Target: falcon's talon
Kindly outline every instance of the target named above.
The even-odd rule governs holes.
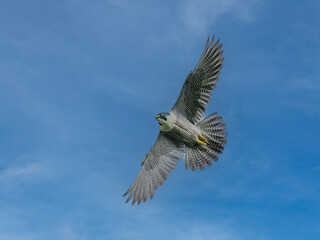
[[[207,145],[206,142],[199,140],[197,140],[197,143],[201,145]]]
[[[201,134],[198,135],[199,140],[203,142],[208,143],[208,140]]]

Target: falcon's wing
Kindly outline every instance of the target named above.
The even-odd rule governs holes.
[[[220,74],[220,70],[222,66],[223,58],[221,57],[223,52],[221,49],[222,48],[222,44],[219,45],[219,38],[215,44],[213,43],[214,41],[214,35],[209,45],[209,37],[203,53],[198,63],[193,72],[188,75],[186,79],[182,89],[180,95],[172,109],[173,112],[180,114],[186,117],[190,122],[195,123],[199,122],[205,112],[205,108],[209,101],[211,96],[211,92],[214,88]]]
[[[155,143],[148,153],[144,157],[141,164],[142,168],[133,183],[128,190],[123,196],[124,196],[130,193],[128,199],[125,201],[127,202],[133,197],[132,205],[137,201],[139,205],[142,200],[146,201],[146,200],[150,194],[151,199],[153,198],[154,192],[160,184],[161,185],[164,180],[166,180],[167,176],[175,167],[177,163],[181,158],[184,152],[184,148],[183,144],[174,141],[167,137],[166,137],[164,133],[160,132],[157,139]]]

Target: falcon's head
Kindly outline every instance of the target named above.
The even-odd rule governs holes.
[[[167,112],[165,113],[161,113],[157,114],[155,118],[158,120],[160,126],[161,126],[168,120],[167,117],[171,114]]]
[[[160,126],[160,130],[163,131],[168,131],[172,129],[173,125],[171,115],[169,112],[164,112],[166,113],[161,113],[157,114],[155,118],[157,119]]]

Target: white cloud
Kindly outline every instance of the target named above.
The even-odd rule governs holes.
[[[46,180],[52,178],[55,174],[54,167],[46,158],[40,158],[35,157],[31,158],[23,158],[23,160],[19,159],[14,160],[12,164],[8,165],[7,167],[0,171],[0,188],[2,193],[9,194],[18,194],[24,189],[35,184],[40,183]]]
[[[183,240],[181,239],[190,240],[227,240],[231,239],[235,240],[240,239],[244,239],[241,237],[231,228],[225,225],[218,225],[210,224],[202,222],[189,222],[184,228],[179,230],[176,239]]]
[[[71,225],[65,224],[67,225],[62,226],[61,230],[60,230],[62,237],[63,240],[70,240],[79,239],[79,237],[77,233],[76,233],[74,229]]]
[[[26,165],[20,166],[10,166],[3,171],[0,175],[0,179],[7,179],[20,178],[24,180],[26,179],[24,178],[28,178],[31,176],[35,176],[35,175],[44,173],[46,170],[44,166],[40,164],[35,162],[30,162],[32,163],[27,163]]]
[[[0,237],[0,239],[13,240],[32,240],[41,239],[39,238],[38,238],[34,235],[30,235],[15,233],[8,233],[2,234],[1,232]]]
[[[262,0],[252,1],[254,0],[247,0],[243,1],[239,0],[189,0],[182,3],[182,13],[183,19],[188,28],[192,31],[201,31],[207,28],[209,25],[216,24],[218,20],[222,17],[230,18],[235,21],[248,22],[253,21],[255,13],[262,5]]]
[[[298,91],[304,90],[308,91],[313,92],[317,91],[318,93],[320,90],[320,81],[318,75],[319,77],[320,71],[320,58],[319,61],[314,67],[313,71],[310,71],[308,75],[304,76],[296,76],[289,80],[287,87],[288,90],[300,90]]]
[[[264,239],[264,233],[260,231],[259,235],[253,232],[249,228],[245,229],[237,228],[232,221],[219,219],[214,222],[197,219],[177,219],[174,223],[168,218],[157,215],[154,215],[144,219],[142,222],[133,221],[130,225],[125,224],[120,227],[120,229],[111,229],[108,236],[111,239],[164,239],[169,235],[170,239],[183,240],[228,240],[257,239]]]

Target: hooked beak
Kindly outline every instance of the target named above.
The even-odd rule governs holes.
[[[155,117],[155,118],[158,122],[160,126],[162,126],[162,122],[161,124],[160,119],[161,117],[162,119],[161,114],[157,114]]]
[[[167,117],[166,116],[162,114],[158,114],[156,117],[156,118],[159,122],[159,118],[163,119],[163,120],[167,121]]]

